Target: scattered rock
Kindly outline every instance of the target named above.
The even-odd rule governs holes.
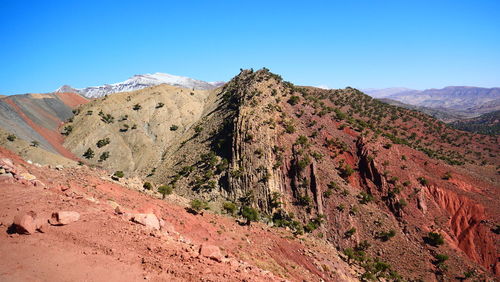
[[[56,170],[60,170],[59,171],[64,169],[65,168],[61,165],[56,165],[55,168]]]
[[[48,222],[47,218],[35,218],[35,226],[36,230],[42,233],[46,233],[48,228]]]
[[[31,174],[26,172],[27,173],[21,173],[20,176],[21,178],[29,181],[33,181],[36,180],[36,176],[35,176]]]
[[[31,212],[16,215],[14,218],[13,226],[16,233],[29,235],[35,233],[36,229],[36,225],[35,221],[36,213],[32,211],[29,211]]]
[[[50,220],[50,224],[53,225],[66,225],[73,222],[78,221],[81,215],[77,212],[71,211],[60,211],[52,214],[52,218]]]
[[[6,172],[4,168],[0,168],[0,174],[5,174]]]
[[[160,224],[158,218],[153,214],[134,214],[132,220],[133,221],[140,224],[144,225],[144,226],[158,230],[160,229]]]
[[[216,261],[221,262],[223,258],[223,256],[221,252],[219,247],[212,245],[206,244],[202,244],[200,247],[199,255],[212,259]]]

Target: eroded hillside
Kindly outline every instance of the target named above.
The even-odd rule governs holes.
[[[221,88],[210,91],[191,91],[163,85],[135,92],[114,94],[83,106],[70,125],[73,129],[64,144],[77,155],[87,158],[88,163],[105,167],[111,172],[122,170],[126,176],[139,175],[152,184],[152,190],[166,184],[175,194],[207,202],[212,210],[243,213],[251,208],[259,211],[261,220],[275,226],[289,228],[298,236],[304,233],[310,233],[344,252],[347,262],[363,266],[363,278],[443,280],[472,275],[488,277],[499,273],[497,255],[499,248],[498,227],[500,215],[498,197],[498,138],[462,132],[450,128],[425,114],[388,105],[374,100],[355,89],[327,90],[295,86],[264,69],[255,72],[245,70]]]

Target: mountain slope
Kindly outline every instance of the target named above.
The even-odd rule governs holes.
[[[97,98],[105,96],[112,93],[133,91],[145,88],[162,84],[166,84],[184,88],[200,90],[207,90],[216,88],[222,85],[224,82],[206,82],[185,77],[172,75],[163,73],[156,73],[152,74],[136,75],[122,82],[93,87],[87,87],[83,89],[77,89],[70,87],[72,86],[65,85],[56,90],[55,93],[64,92],[74,92],[88,98]]]
[[[500,99],[500,88],[484,88],[476,87],[454,86],[450,86],[440,89],[429,89],[421,91],[417,91],[397,93],[390,95],[385,98],[393,99],[408,104],[419,106],[435,108],[441,108],[461,110],[465,110],[487,104],[493,101]]]
[[[25,162],[11,152],[0,147],[0,187],[2,194],[0,202],[0,250],[3,258],[0,262],[0,281],[24,281],[36,279],[46,281],[137,281],[141,280],[162,281],[284,281],[356,281],[357,270],[340,259],[338,251],[324,242],[313,237],[298,239],[293,237],[290,231],[275,229],[260,223],[255,223],[250,226],[242,226],[229,217],[207,211],[202,215],[195,215],[187,211],[184,199],[172,194],[163,201],[150,194],[138,191],[138,187],[124,184],[130,180],[113,181],[106,172],[85,166],[58,170],[48,167],[39,167]],[[38,222],[45,223],[39,232],[28,235],[15,233],[12,223],[16,216],[27,214],[35,217]],[[52,214],[61,210],[79,213],[79,219],[64,225],[46,223]],[[150,221],[137,221],[141,215],[147,215]],[[155,221],[157,226],[150,224]]]
[[[62,146],[63,138],[60,133],[60,126],[67,120],[73,116],[73,110],[78,106],[87,102],[85,98],[73,93],[57,93],[55,94],[36,94],[14,95],[8,96],[0,99],[0,128],[28,142],[37,141],[40,147],[50,152],[59,154],[67,158],[74,159],[74,156]]]
[[[486,276],[497,273],[498,263],[494,255],[500,243],[493,231],[498,220],[500,203],[495,195],[499,180],[496,170],[499,163],[497,138],[457,131],[422,113],[391,106],[372,99],[355,89],[326,90],[308,87],[297,87],[265,69],[256,72],[244,70],[221,88],[207,91],[190,91],[164,85],[129,93],[122,93],[95,100],[83,106],[71,124],[74,129],[64,144],[80,157],[90,148],[96,154],[86,162],[114,171],[123,169],[126,175],[136,175],[151,183],[153,192],[161,185],[173,186],[175,194],[208,202],[213,210],[224,210],[229,201],[242,214],[253,208],[259,211],[264,222],[291,229],[298,236],[304,232],[322,238],[346,254],[346,261],[363,265],[363,277],[381,276],[396,279],[400,275],[406,278],[428,280],[454,277],[471,268]],[[446,273],[431,263],[438,252],[450,256]],[[426,244],[429,231],[441,234],[445,243],[439,247]],[[109,138],[109,144],[99,147],[97,142]],[[388,267],[381,271],[374,270],[383,262]]]
[[[500,111],[494,111],[496,112],[487,113],[475,118],[464,120],[462,120],[451,123],[451,126],[457,129],[467,131],[485,134],[497,135],[500,134]]]

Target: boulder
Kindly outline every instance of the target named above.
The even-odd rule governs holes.
[[[33,175],[29,173],[25,172],[26,173],[21,173],[20,176],[20,178],[24,179],[28,181],[32,181],[36,180],[36,176]]]
[[[221,262],[224,256],[222,254],[219,247],[212,245],[206,244],[202,244],[200,247],[199,255],[212,259],[216,261]]]
[[[29,213],[19,214],[14,217],[13,226],[16,233],[29,235],[35,233],[36,229],[36,225],[35,220],[36,214],[33,212],[27,212]]]
[[[153,229],[158,230],[160,229],[160,224],[158,218],[153,214],[134,214],[132,220],[132,221],[140,224]]]
[[[56,165],[55,168],[56,170],[60,170],[59,171],[64,169],[65,168],[61,165]]]
[[[55,225],[66,225],[73,222],[78,221],[81,215],[77,212],[71,211],[59,211],[52,214],[52,218],[50,220],[50,224]]]

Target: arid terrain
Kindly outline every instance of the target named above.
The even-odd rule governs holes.
[[[3,261],[0,265],[0,276],[8,281],[28,280],[35,275],[43,281],[58,280],[122,281],[127,280],[288,281],[409,281],[496,280],[500,274],[500,262],[499,137],[457,130],[424,113],[383,103],[353,88],[331,90],[293,85],[265,68],[257,71],[243,70],[231,80],[216,89],[198,90],[163,84],[129,92],[116,93],[90,100],[73,93],[45,94],[66,101],[65,115],[55,119],[39,109],[39,102],[28,96],[30,108],[21,111],[11,102],[21,98],[0,98],[18,117],[20,131],[16,123],[0,120],[0,186],[4,194],[0,211]],[[37,132],[41,139],[34,145],[35,136],[23,132]],[[20,225],[32,225],[30,236]],[[78,212],[79,219],[73,213],[58,215],[59,211]],[[71,222],[63,224],[66,215]]]

